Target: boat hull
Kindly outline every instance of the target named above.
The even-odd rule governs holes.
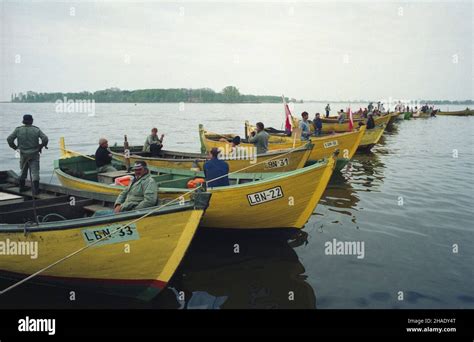
[[[365,127],[362,127],[360,130],[338,134],[326,135],[318,137],[310,137],[310,141],[313,147],[308,158],[309,161],[317,161],[332,156],[337,149],[340,152],[337,158],[336,170],[342,169],[354,155],[365,132]],[[291,137],[270,134],[270,140],[268,145],[270,150],[275,150],[279,148],[283,145],[287,148],[293,148],[293,146],[299,146],[308,142]],[[218,134],[205,131],[200,125],[200,135],[202,144],[204,149],[209,150],[215,147],[224,149],[227,143],[210,138]],[[247,143],[240,143],[244,147],[250,148],[254,145]]]
[[[339,124],[336,119],[336,121],[334,122],[324,122],[322,127],[322,131],[325,132],[345,132],[349,131],[349,122],[345,122],[341,124]],[[374,117],[375,125],[378,126],[383,124],[387,125],[390,120],[392,116],[390,115],[386,115],[382,116],[376,116]],[[357,127],[357,122],[355,122],[353,126]]]
[[[231,185],[226,187],[208,188],[208,192],[212,194],[208,207],[201,222],[202,227],[225,229],[255,229],[278,228],[302,228],[306,223],[320,199],[334,170],[335,164],[335,156],[294,171],[284,173],[242,174],[235,174],[234,177],[241,177],[249,180],[241,184]],[[55,172],[59,180],[64,186],[80,190],[85,189],[109,194],[118,195],[123,187],[81,179],[65,173],[58,167],[59,161],[55,162]],[[159,199],[174,199],[183,195],[189,190],[181,188],[164,187],[166,183],[161,186],[159,182]],[[168,171],[189,175],[190,179],[194,177],[202,177],[202,173],[181,170]],[[167,169],[154,169],[160,171],[166,176]],[[182,181],[186,183],[187,179]]]
[[[13,225],[0,225],[0,241],[10,241],[27,244],[34,243],[37,247],[37,258],[27,255],[2,255],[0,259],[0,274],[2,278],[15,280],[24,278],[89,245],[95,240],[121,226],[125,226],[124,230],[113,235],[112,239],[107,239],[87,248],[46,270],[31,280],[31,282],[75,289],[79,288],[118,296],[131,297],[143,300],[150,300],[166,286],[179,265],[196,231],[203,214],[204,210],[194,210],[188,206],[187,210],[180,209],[157,215],[153,214],[130,224],[133,219],[130,215],[124,214],[55,222],[41,225],[37,228],[31,227],[25,235],[22,229],[15,229]],[[147,211],[140,211],[138,215],[144,215]]]
[[[364,136],[363,136],[358,149],[359,152],[367,152],[369,151],[378,143],[382,136],[385,130],[385,126],[383,124],[372,129],[367,129],[365,132]]]
[[[436,115],[447,116],[470,116],[474,115],[474,110],[466,110],[468,109],[461,111],[456,111],[446,112],[440,111],[436,113]]]

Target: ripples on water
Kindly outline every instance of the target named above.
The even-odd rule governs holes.
[[[474,117],[438,117],[399,122],[369,154],[357,154],[343,172],[334,175],[319,204],[303,231],[223,232],[208,230],[199,232],[168,290],[151,302],[147,303],[82,293],[75,303],[63,300],[69,296],[67,290],[40,288],[28,285],[9,294],[2,302],[5,307],[31,306],[38,307],[124,307],[181,308],[172,290],[185,291],[189,308],[474,308],[474,253],[473,204],[474,188],[471,180],[474,175]],[[23,113],[30,112],[35,116],[35,121],[51,138],[50,149],[42,155],[42,180],[51,181],[52,162],[58,155],[57,141],[63,134],[69,147],[84,153],[93,153],[99,136],[106,136],[110,142],[122,143],[124,133],[132,144],[140,144],[153,125],[165,134],[167,148],[188,151],[199,151],[197,125],[202,122],[209,130],[243,134],[243,120],[261,121],[280,129],[283,115],[281,105],[272,104],[238,105],[212,104],[186,104],[182,112],[177,104],[97,104],[95,118],[82,114],[55,114],[53,104],[0,104],[2,124],[0,131],[2,142],[20,120]],[[325,243],[334,239],[341,241],[364,241],[366,257],[325,255]],[[4,143],[0,145],[2,168],[18,169],[18,161]],[[325,104],[297,104],[294,112],[322,112]],[[452,253],[453,244],[459,245],[459,254]],[[235,243],[240,245],[240,254],[233,253]],[[333,108],[344,108],[344,104],[335,104]],[[404,300],[399,300],[400,290]]]

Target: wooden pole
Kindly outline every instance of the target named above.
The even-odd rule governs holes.
[[[124,135],[124,150],[125,164],[128,172],[129,170],[130,172],[130,155],[129,144],[127,139],[127,135]]]

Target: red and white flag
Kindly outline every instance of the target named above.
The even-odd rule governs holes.
[[[287,103],[286,104],[285,98],[286,97],[282,96],[285,112],[285,131],[288,132],[292,132],[292,115]]]
[[[353,129],[353,117],[352,112],[350,107],[348,108],[349,122],[349,130],[352,131]]]

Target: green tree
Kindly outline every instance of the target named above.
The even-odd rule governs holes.
[[[236,87],[232,86],[226,86],[222,91],[223,98],[224,102],[238,102],[240,98],[240,93],[238,89]]]

